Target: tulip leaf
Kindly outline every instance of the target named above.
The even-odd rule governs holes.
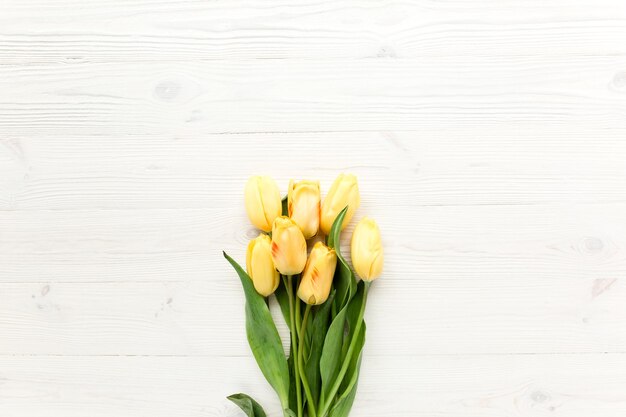
[[[350,361],[346,374],[340,386],[338,398],[339,399],[345,398],[356,383],[357,382],[362,354],[362,350],[365,342],[366,327],[365,322],[363,322],[356,339],[355,343],[356,343],[354,351],[351,358],[347,358],[343,359]]]
[[[342,224],[348,209],[347,205],[337,216],[334,221],[331,227],[328,237],[328,246],[332,248],[336,248],[336,251],[339,252],[338,245],[339,247],[339,241],[341,229]]]
[[[364,298],[364,282],[360,281],[357,286],[357,291],[354,297],[349,302],[347,311],[346,315],[346,319],[348,331],[344,340],[342,350],[342,359],[346,355],[351,341],[354,336],[354,332],[357,325],[357,323]]]
[[[282,207],[282,215],[285,216],[289,216],[288,209],[288,196],[284,196],[281,201]]]
[[[365,340],[366,327],[364,321],[358,335],[356,349],[352,357],[345,376],[340,387],[340,390],[332,407],[329,413],[329,417],[348,417],[350,411],[355,398],[358,384],[358,380],[362,356],[362,350]]]
[[[349,206],[346,206],[337,216],[331,228],[328,238],[328,246],[334,249],[337,255],[338,260],[333,283],[334,286],[337,290],[337,295],[335,301],[338,310],[342,309],[347,303],[356,291],[356,279],[350,267],[341,254],[340,239],[341,227]]]
[[[349,391],[346,392],[345,396],[340,397],[336,402],[329,412],[328,417],[348,417],[356,395],[358,383],[358,367],[357,369],[357,379],[354,384]],[[360,359],[358,365],[360,368]]]
[[[290,315],[289,300],[289,296],[285,285],[279,285],[274,294],[279,305],[284,319],[286,323],[288,328],[290,328]]]
[[[244,290],[246,301],[246,331],[249,344],[253,354],[264,376],[279,396],[283,408],[287,408],[289,400],[289,372],[287,360],[284,353],[280,337],[264,298],[255,291],[252,281],[244,270],[229,256],[224,251],[224,256],[234,268],[238,274]]]
[[[295,359],[294,355],[290,355],[288,359],[289,375],[289,379],[290,383],[289,388],[289,408],[293,410],[293,409],[297,409],[297,401],[296,384],[294,368],[294,363]]]
[[[327,333],[329,325],[329,319],[331,306],[336,292],[334,290],[330,295],[327,301],[316,309],[312,323],[306,328],[311,330],[311,341],[310,352],[305,365],[305,374],[310,387],[314,403],[316,404],[319,400],[319,393],[321,384],[320,365],[320,358],[322,354],[322,350],[324,343],[324,338]]]
[[[342,353],[341,355],[345,326],[345,321],[347,310],[347,305],[334,318],[327,331],[320,359],[320,371],[322,387],[321,392],[321,397],[324,401],[328,397],[339,372],[341,365]]]
[[[266,414],[262,407],[253,399],[249,396],[242,393],[237,393],[226,398],[231,401],[241,408],[248,417],[266,417]]]

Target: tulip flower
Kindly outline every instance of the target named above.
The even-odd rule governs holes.
[[[328,299],[337,263],[337,256],[334,249],[329,248],[321,242],[317,242],[314,246],[308,259],[297,291],[298,296],[301,300],[310,305],[318,305],[323,303]]]
[[[300,228],[305,238],[308,239],[316,235],[319,227],[320,209],[320,189],[319,182],[315,181],[301,181],[296,183],[292,180],[289,185],[288,194],[288,209],[289,217],[293,219]]]
[[[328,235],[331,229],[333,223],[338,214],[347,206],[349,207],[344,218],[341,229],[345,228],[359,206],[360,199],[357,181],[356,177],[351,174],[340,174],[335,180],[330,189],[321,206],[320,225],[323,232]]]
[[[248,245],[247,250],[246,264],[248,274],[252,280],[254,287],[258,293],[264,297],[271,295],[275,291],[278,286],[280,281],[280,277],[278,272],[274,266],[271,254],[271,240],[267,234],[261,234],[256,238],[251,240]]]
[[[248,181],[245,187],[245,205],[248,216],[252,224],[256,227],[266,232],[271,230],[274,219],[282,214],[282,205],[280,192],[277,185],[272,178],[265,176],[253,176]]]
[[[271,253],[274,264],[277,270],[284,275],[292,275],[299,274],[304,268],[307,258],[307,247],[305,238],[297,224],[291,218],[284,216],[279,216],[274,220],[272,228],[271,249]]]
[[[363,281],[371,281],[377,278],[381,274],[383,266],[383,251],[379,229],[375,221],[366,217],[361,220],[357,225],[353,233],[351,243],[351,253],[352,263],[357,274]]]

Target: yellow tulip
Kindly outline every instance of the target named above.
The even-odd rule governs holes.
[[[256,291],[262,296],[266,297],[273,293],[279,285],[280,279],[279,273],[274,266],[271,254],[271,239],[266,234],[261,234],[256,238],[251,240],[248,245],[247,250],[246,264],[248,274],[252,280]]]
[[[328,235],[331,229],[333,223],[338,214],[347,206],[349,206],[342,224],[342,230],[348,224],[358,207],[360,202],[358,186],[356,177],[351,174],[340,174],[335,180],[323,202],[321,208],[320,224],[323,232]]]
[[[337,263],[337,257],[334,249],[331,249],[321,242],[317,242],[314,246],[308,259],[298,288],[297,294],[300,299],[306,303],[312,305],[318,305],[323,303],[328,299]]]
[[[277,185],[272,178],[265,176],[253,176],[248,181],[245,187],[245,205],[248,216],[253,225],[262,230],[268,232],[271,230],[274,219],[282,214],[282,205],[280,192]]]
[[[272,259],[276,268],[282,275],[294,275],[302,272],[306,263],[307,255],[307,248],[306,241],[298,225],[291,219],[285,216],[280,216],[274,220],[272,229],[271,248]]]
[[[318,181],[301,181],[296,183],[292,180],[289,185],[288,196],[288,209],[289,215],[300,228],[305,238],[308,239],[316,235],[319,227],[320,209],[320,187]]]
[[[363,281],[371,281],[377,278],[381,274],[383,266],[383,251],[379,229],[375,221],[369,218],[363,218],[357,225],[352,236],[351,245],[351,253],[352,263],[357,274]]]

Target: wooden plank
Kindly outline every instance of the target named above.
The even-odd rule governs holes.
[[[621,417],[626,413],[626,357],[622,354],[591,354],[587,355],[537,355],[469,356],[365,357],[356,401],[352,415],[363,417],[390,415],[401,417],[456,417],[460,415],[471,417],[495,417],[519,415],[549,415]],[[274,395],[250,357],[157,357],[40,357],[0,356],[2,389],[0,393],[0,413],[5,416],[35,415],[39,417],[83,417],[87,411],[93,417],[134,417],[138,416],[167,417],[182,415],[193,417],[237,417],[242,414],[223,397],[232,393],[243,391],[257,398],[269,412],[270,417],[281,417],[281,413]]]
[[[606,129],[578,125],[558,126],[544,124],[513,129],[505,135],[491,126],[453,125],[439,128],[426,126],[414,132],[367,132],[223,135],[184,134],[176,137],[135,135],[79,136],[18,136],[0,142],[0,210],[33,210],[204,209],[228,208],[228,212],[217,212],[223,222],[234,208],[239,219],[244,214],[241,205],[243,184],[252,173],[267,173],[274,176],[285,194],[289,178],[320,178],[324,193],[339,172],[350,171],[358,175],[362,190],[363,213],[384,215],[387,209],[380,202],[398,207],[442,206],[598,203],[626,202],[626,143],[626,128]]]
[[[503,243],[501,255],[479,256],[473,262],[467,261],[469,254],[462,255],[450,249],[442,249],[448,255],[437,262],[454,264],[447,270],[423,273],[428,267],[410,268],[410,252],[395,250],[397,246],[388,247],[388,273],[375,285],[366,315],[368,322],[368,353],[377,356],[440,354],[626,352],[626,309],[623,302],[626,292],[623,280],[624,258],[620,257],[620,266],[604,267],[585,266],[587,256],[590,264],[612,264],[607,254],[593,256],[570,249],[571,269],[579,265],[580,272],[568,271],[564,268],[554,277],[546,267],[543,274],[523,273],[531,261],[508,252],[516,245]],[[250,352],[245,339],[243,309],[244,299],[237,279],[224,261],[213,264],[202,281],[183,282],[17,283],[0,285],[0,303],[2,310],[0,329],[3,338],[0,354],[111,355],[246,355]],[[546,249],[558,257],[567,244]],[[276,309],[276,319],[284,336],[286,329]],[[485,248],[477,244],[472,254],[479,253]],[[422,257],[437,256],[425,249]],[[503,270],[499,277],[493,272]],[[540,266],[543,260],[535,259]]]
[[[512,279],[537,283],[559,280],[564,282],[620,278],[626,270],[626,204],[576,206],[510,205],[491,206],[411,207],[390,209],[383,205],[360,207],[357,218],[366,214],[375,217],[381,226],[386,252],[385,279],[402,281],[425,280],[435,282],[459,279],[476,283],[484,279]],[[0,211],[0,283],[75,282],[205,282],[217,276],[221,279],[232,274],[220,253],[224,249],[242,261],[247,242],[259,233],[249,223],[242,207],[206,210]],[[349,241],[354,225],[353,221],[343,234],[344,253],[349,260]]]
[[[381,1],[373,3],[360,0],[301,2],[273,1],[256,4],[248,1],[137,1],[111,0],[104,3],[93,1],[66,1],[56,6],[42,0],[3,3],[0,19],[0,63],[64,62],[69,63],[158,60],[163,61],[266,58],[277,59],[381,58],[385,59],[427,57],[454,54],[467,56],[572,55],[625,55],[626,9],[619,0],[603,0],[590,3],[584,0],[525,1],[523,5],[513,0],[492,2],[476,1]]]
[[[540,123],[565,126],[579,124],[583,120],[586,127],[623,128],[626,109],[624,74],[626,56],[590,57],[481,57],[447,56],[406,60],[343,60],[321,61],[290,60],[204,61],[162,61],[64,64],[0,65],[0,129],[5,137],[20,136],[114,135],[149,134],[172,139],[186,135],[231,132],[371,131],[435,129],[457,124],[511,130],[520,125],[528,128]]]

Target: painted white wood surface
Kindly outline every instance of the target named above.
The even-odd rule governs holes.
[[[221,256],[222,248],[243,261],[246,241],[255,235],[242,208],[242,187],[249,174],[273,174],[285,191],[288,178],[319,178],[325,191],[338,171],[356,172],[361,182],[362,204],[357,216],[373,215],[381,224],[386,252],[386,273],[375,285],[367,314],[368,334],[362,377],[353,416],[482,417],[624,417],[626,411],[626,4],[621,0],[471,0],[347,1],[9,0],[0,3],[0,417],[94,417],[240,416],[224,396],[241,390],[258,398],[274,417],[280,416],[274,396],[251,358],[244,336],[242,295],[237,280]]]

